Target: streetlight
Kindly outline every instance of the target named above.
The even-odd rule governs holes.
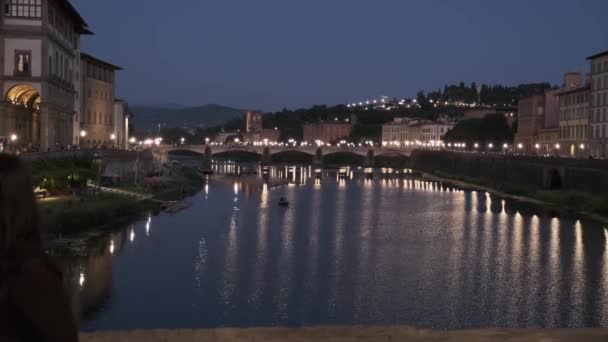
[[[110,138],[112,141],[116,140],[116,135],[115,134],[111,134],[110,137]]]
[[[240,139],[239,138],[235,138],[234,141],[235,143],[239,143],[240,141]]]
[[[490,149],[493,149],[494,146],[493,143],[489,143],[488,146]]]
[[[558,144],[555,144],[555,147],[558,151],[561,147],[561,146],[558,142]]]
[[[585,148],[585,144],[581,144],[580,147],[580,149],[584,150]]]
[[[11,134],[10,138],[11,142],[14,142],[18,140],[18,136],[15,134]]]
[[[129,139],[130,144],[131,143],[132,144],[136,142],[136,138],[132,137]]]
[[[85,137],[87,136],[87,132],[85,130],[81,130],[80,135],[81,137]]]
[[[518,149],[521,149],[519,150],[523,149],[523,145],[524,144],[520,143],[517,145]]]
[[[181,144],[183,145],[185,143],[185,139],[183,136],[180,140]]]
[[[479,144],[477,143],[475,143],[474,146],[475,149],[479,148]]]

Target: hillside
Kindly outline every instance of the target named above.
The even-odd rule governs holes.
[[[134,127],[136,132],[144,133],[148,132],[152,133],[158,131],[158,125],[162,123],[162,127],[172,128],[176,127],[199,128],[203,128],[220,125],[223,123],[232,119],[242,117],[245,111],[229,107],[212,104],[194,107],[188,107],[175,104],[162,104],[160,105],[131,105],[130,109],[134,114]]]

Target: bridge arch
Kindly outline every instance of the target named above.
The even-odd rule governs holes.
[[[273,163],[303,164],[312,164],[315,155],[307,151],[297,150],[286,150],[284,151],[279,151],[271,154],[270,158]]]
[[[253,162],[253,161],[257,162],[261,161],[262,155],[256,151],[247,150],[243,149],[229,149],[221,152],[212,153],[212,157],[218,159],[230,159],[248,162],[250,161]]]
[[[354,152],[350,151],[338,151],[325,154],[323,157],[324,164],[329,165],[359,165],[363,166],[365,164],[366,156],[359,153]]]

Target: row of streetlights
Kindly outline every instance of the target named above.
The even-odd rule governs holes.
[[[81,130],[80,132],[80,136],[83,138],[85,138],[87,135],[88,134],[86,130]],[[116,136],[113,132],[110,136],[110,140],[114,141],[115,139],[116,141]]]

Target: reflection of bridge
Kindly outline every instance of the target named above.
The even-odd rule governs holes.
[[[338,154],[349,154],[364,157],[366,164],[373,164],[375,157],[381,156],[400,157],[410,157],[412,149],[392,149],[372,147],[331,147],[325,146],[321,147],[301,146],[252,146],[230,145],[213,146],[211,145],[184,145],[176,146],[164,145],[158,147],[159,157],[166,162],[168,153],[180,151],[188,151],[198,153],[203,155],[204,163],[210,163],[212,157],[222,154],[233,153],[248,153],[260,155],[262,163],[270,163],[272,157],[284,153],[301,153],[312,156],[314,164],[321,164],[324,156]]]

